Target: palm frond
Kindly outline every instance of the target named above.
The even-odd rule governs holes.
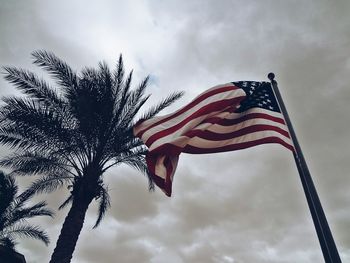
[[[140,121],[149,119],[153,117],[164,109],[169,106],[184,95],[184,92],[176,92],[166,97],[168,98],[163,99],[160,103],[155,106],[150,108],[150,110],[145,113],[136,123],[140,122]]]
[[[2,197],[1,199],[2,201],[6,199],[4,198],[8,198],[10,200],[14,199],[15,195],[17,194],[18,188],[18,187],[14,178],[4,173],[0,170],[0,196]]]
[[[67,205],[73,201],[73,195],[69,195],[69,197],[60,205],[58,209],[60,210],[67,206]]]
[[[150,95],[143,97],[148,81],[149,77],[146,77],[141,83],[139,87],[136,90],[129,92],[128,96],[123,107],[123,110],[119,112],[119,121],[117,125],[120,129],[123,129],[133,123],[133,120],[140,109],[150,97]]]
[[[81,74],[81,79],[76,93],[69,97],[72,112],[74,115],[78,123],[78,130],[85,139],[87,152],[95,152],[100,142],[105,136],[106,132],[109,128],[110,121],[113,117],[114,113],[114,98],[112,84],[112,77],[106,64],[100,63],[100,69],[96,70],[91,68],[85,68]]]
[[[53,148],[51,147],[60,148],[64,144],[69,145],[70,134],[68,129],[66,129],[62,119],[53,111],[40,106],[31,99],[11,97],[13,98],[5,98],[4,101],[6,104],[1,110],[1,115],[4,117],[1,122],[0,134],[1,136],[0,142],[6,143],[13,147],[23,147],[20,143],[22,142],[26,145],[38,145]]]
[[[53,155],[49,156],[46,156],[42,153],[25,151],[23,152],[16,152],[1,159],[0,160],[0,166],[11,168],[13,169],[12,174],[24,175],[29,174],[52,173],[62,172],[68,170],[67,163],[61,158],[57,158]]]
[[[151,175],[148,169],[145,158],[142,154],[138,153],[129,153],[128,155],[121,159],[116,161],[116,163],[123,163],[139,171],[143,174],[147,176],[149,187],[149,191],[154,190],[154,183]]]
[[[103,63],[99,63],[98,80],[98,86],[97,90],[99,91],[98,102],[98,106],[96,109],[98,113],[100,122],[99,125],[100,129],[99,134],[103,137],[108,126],[113,117],[115,108],[115,96],[113,86],[113,78],[108,66],[104,61]]]
[[[105,62],[100,62],[98,65],[99,70],[98,71],[98,79],[104,88],[108,88],[107,92],[111,94],[113,93],[111,88],[113,84],[113,80],[112,75],[108,66]]]
[[[115,115],[117,116],[121,115],[120,114],[124,109],[124,107],[126,104],[130,95],[129,92],[130,90],[133,73],[133,71],[131,71],[128,76],[126,80],[126,81],[121,84],[117,94],[116,93],[116,98],[117,98],[115,107],[116,111]]]
[[[32,206],[26,207],[20,207],[18,203],[13,207],[13,211],[12,211],[8,213],[8,217],[9,217],[7,221],[4,225],[5,229],[12,226],[18,224],[18,223],[31,218],[39,216],[48,216],[53,217],[54,214],[52,210],[46,208],[46,202],[42,201]],[[29,199],[25,200],[26,201]]]
[[[4,232],[6,236],[15,237],[15,236],[22,237],[26,237],[40,240],[46,244],[44,245],[48,245],[50,241],[48,236],[46,232],[44,231],[39,227],[34,225],[23,224],[19,224],[12,227],[10,228],[5,231]]]
[[[93,228],[96,228],[100,223],[105,215],[106,211],[110,208],[110,197],[108,193],[108,187],[103,187],[105,186],[101,185],[100,188],[99,196],[97,198],[99,201],[98,217],[96,222]]]
[[[5,73],[5,79],[14,85],[14,86],[25,94],[34,99],[44,103],[44,105],[48,106],[61,107],[65,103],[62,99],[53,88],[49,86],[49,84],[42,79],[39,79],[35,73],[23,69],[19,69],[14,67],[4,67]]]
[[[60,59],[55,55],[53,53],[41,50],[33,51],[32,55],[34,59],[34,63],[39,66],[42,67],[51,74],[52,74],[59,84],[66,88],[66,91],[73,89],[78,85],[78,79],[76,73],[69,67],[67,63],[66,63]]]
[[[132,134],[132,129],[128,129],[130,130],[127,130],[123,133],[119,134],[118,132],[114,134],[113,135],[115,139],[110,142],[111,151],[112,155],[115,160],[122,160],[130,155],[145,155],[148,151],[142,140],[138,138],[134,137],[133,132]]]
[[[25,219],[27,219],[38,216],[48,216],[53,217],[54,213],[53,211],[47,208],[46,209],[47,204],[45,201],[41,201],[31,206],[27,207],[21,209],[18,214],[18,218],[20,218],[20,220]]]
[[[18,188],[13,177],[11,177],[1,171],[0,172],[0,230],[4,229],[5,222],[8,220],[9,214],[12,210],[13,205],[13,201],[14,201],[18,191]]]
[[[118,61],[116,70],[115,70],[113,75],[114,79],[114,90],[115,96],[116,98],[119,94],[124,78],[124,73],[125,75],[124,68],[123,59],[121,53]]]
[[[123,163],[128,165],[138,170],[144,174],[148,173],[147,172],[147,166],[143,157],[138,155],[132,155],[134,156],[130,156],[124,159],[123,158]]]
[[[17,186],[15,180],[7,174],[0,172],[0,205],[5,200],[7,204],[0,214],[0,244],[4,245],[8,247],[14,248],[16,237],[29,237],[38,239],[42,241],[46,244],[48,243],[48,238],[46,233],[36,226],[29,225],[27,222],[28,219],[38,216],[53,216],[53,212],[46,207],[46,203],[42,201],[26,207],[26,202],[28,202],[33,195],[33,193],[23,193],[17,196]]]
[[[147,76],[141,83],[138,88],[131,92],[130,97],[129,103],[132,104],[137,104],[140,100],[144,94],[149,80],[149,76]]]
[[[26,190],[23,194],[24,195],[31,195],[34,193],[49,193],[70,183],[72,183],[73,179],[73,176],[65,174],[51,174],[53,175],[48,175],[38,179],[33,182]]]

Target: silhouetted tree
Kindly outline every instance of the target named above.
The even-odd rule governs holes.
[[[49,72],[58,85],[55,89],[31,72],[13,67],[5,67],[5,78],[27,96],[21,97],[10,97],[4,99],[5,104],[0,110],[1,117],[0,124],[0,143],[16,149],[15,153],[1,161],[1,165],[15,169],[16,174],[38,174],[42,177],[34,181],[27,192],[50,192],[65,185],[71,189],[71,195],[62,203],[61,208],[71,203],[71,207],[64,223],[50,262],[70,262],[75,247],[84,222],[85,215],[89,205],[95,198],[99,203],[99,208],[97,220],[94,227],[98,226],[110,205],[110,200],[107,188],[103,181],[103,175],[107,169],[123,163],[135,168],[148,175],[145,157],[147,150],[142,141],[133,136],[133,126],[138,120],[151,118],[182,96],[182,93],[174,93],[146,112],[136,121],[136,115],[149,97],[145,93],[148,77],[143,80],[136,89],[131,90],[132,71],[125,77],[122,56],[120,57],[115,70],[111,71],[105,63],[99,63],[98,68],[85,68],[78,74],[71,69],[66,63],[51,53],[44,51],[33,52],[34,63]],[[149,188],[152,189],[153,183],[149,179]]]
[[[10,250],[15,250],[16,238],[21,237],[27,237],[40,240],[47,245],[49,241],[48,235],[38,226],[27,223],[28,219],[39,216],[52,216],[53,212],[46,208],[46,202],[40,202],[33,205],[26,205],[31,198],[33,196],[27,192],[18,195],[18,187],[13,177],[7,175],[0,171],[0,245]]]

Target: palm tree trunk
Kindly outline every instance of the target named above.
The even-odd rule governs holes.
[[[83,225],[87,209],[93,198],[86,198],[81,198],[73,199],[72,205],[70,210],[65,220],[60,233],[56,246],[53,253],[51,257],[50,263],[70,263],[75,247]]]

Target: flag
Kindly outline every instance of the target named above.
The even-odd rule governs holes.
[[[270,83],[266,82],[244,81],[238,81],[216,86],[202,93],[190,103],[173,113],[143,121],[134,126],[134,135],[142,139],[149,149],[146,158],[147,165],[154,181],[167,195],[171,196],[173,179],[180,153],[202,154],[233,151],[268,143],[278,143],[293,151],[294,149],[288,130]]]

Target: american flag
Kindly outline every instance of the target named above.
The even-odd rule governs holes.
[[[180,153],[204,154],[238,150],[266,143],[278,143],[293,151],[294,149],[288,130],[274,94],[270,83],[266,82],[244,81],[238,81],[216,86],[204,92],[187,105],[175,112],[167,115],[150,119],[137,124],[134,128],[134,134],[143,140],[149,149],[146,159],[149,170],[156,184],[164,191],[166,195],[171,196],[173,179]]]

